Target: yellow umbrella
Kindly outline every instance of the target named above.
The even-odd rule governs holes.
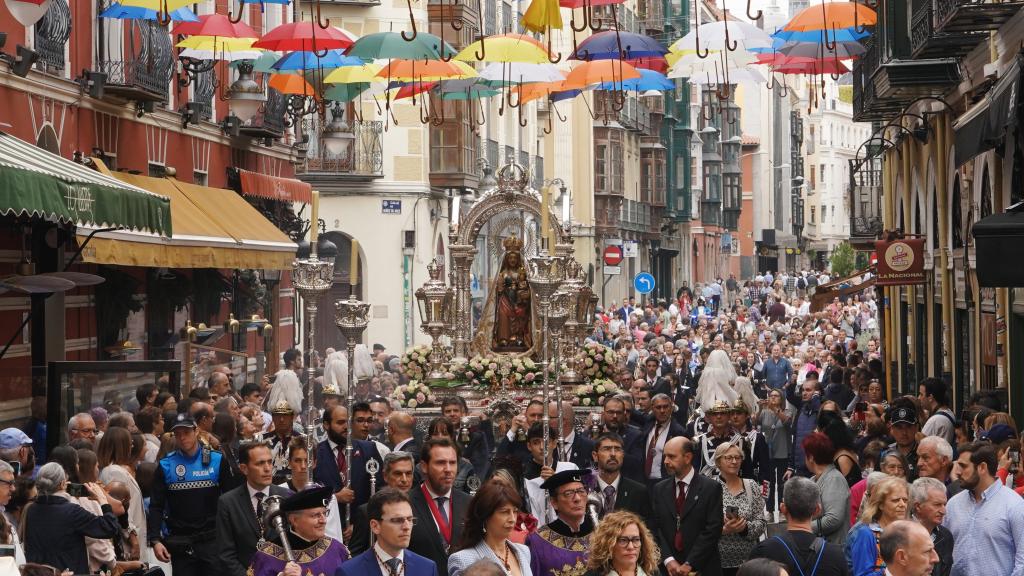
[[[452,63],[441,60],[392,60],[387,66],[378,72],[377,77],[382,79],[403,81],[426,82],[449,79],[458,79],[476,77],[475,70],[470,74],[465,70]]]
[[[453,59],[464,61],[502,62],[549,63],[549,53],[539,42],[531,37],[520,34],[507,34],[491,36],[472,43],[456,55]]]
[[[563,23],[560,12],[560,8],[558,0],[532,0],[525,14],[522,18],[522,25],[528,30],[539,33],[548,32],[553,29],[562,29]]]
[[[191,36],[179,42],[176,46],[180,48],[186,48],[217,53],[225,52],[244,51],[255,51],[252,45],[258,38],[230,38],[210,36],[203,36],[198,35]]]
[[[323,79],[325,83],[343,84],[358,83],[369,83],[382,80],[377,76],[383,67],[372,63],[368,63],[360,66],[345,66],[334,69]]]
[[[183,7],[190,6],[194,3],[194,0],[123,0],[119,3],[124,6],[132,6],[141,7],[164,13],[168,13]]]

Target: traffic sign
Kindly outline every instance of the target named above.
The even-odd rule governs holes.
[[[633,284],[635,290],[642,294],[647,294],[653,292],[655,287],[655,278],[650,273],[640,272],[634,277]]]
[[[605,265],[610,266],[617,266],[623,261],[623,251],[621,246],[611,245],[604,248],[603,256]]]

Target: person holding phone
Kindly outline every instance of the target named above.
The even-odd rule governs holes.
[[[759,541],[766,528],[766,519],[765,506],[760,487],[756,481],[739,477],[744,456],[740,442],[729,442],[718,447],[714,454],[715,464],[720,473],[719,480],[723,486],[723,513],[724,519],[719,548],[723,570],[723,576],[735,575],[740,565],[748,558],[751,551]]]

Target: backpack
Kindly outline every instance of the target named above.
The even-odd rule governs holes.
[[[803,277],[801,276],[797,281],[797,288],[802,290],[807,288],[807,280]]]
[[[783,545],[801,576],[815,576],[817,570],[826,547],[826,543],[823,537],[817,537],[813,542],[810,549],[811,553],[804,562],[800,562],[786,540],[777,535],[773,537]],[[804,568],[809,564],[809,559],[814,559],[813,567],[809,573],[805,572]],[[817,553],[815,559],[815,552]]]

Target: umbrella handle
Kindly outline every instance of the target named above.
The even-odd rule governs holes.
[[[854,29],[857,34],[863,34],[867,32],[868,25],[860,25],[858,21],[858,12],[857,7],[860,5],[855,2],[854,17]]]
[[[548,27],[547,36],[547,43],[548,59],[551,64],[558,64],[562,59],[562,55],[560,51],[556,57],[552,57],[551,29],[552,28]]]
[[[524,118],[522,110],[523,107],[520,105],[518,108],[518,123],[521,127],[525,127],[529,124],[526,118]]]
[[[736,51],[738,46],[738,41],[734,40],[730,41],[730,37],[728,23],[728,10],[723,8],[723,19],[722,21],[725,32],[725,40],[724,45],[728,51]]]
[[[626,98],[625,97],[625,93],[620,89],[611,92],[612,101],[611,102],[611,107],[613,111],[617,112],[621,112],[624,108]]]
[[[590,6],[589,10],[590,12],[588,25],[592,33],[596,33],[602,31],[603,27],[602,21],[600,18],[596,18],[593,13],[594,9],[592,2],[590,2]],[[614,5],[612,5],[613,14],[614,12]],[[587,3],[585,0],[585,4]]]
[[[419,116],[421,124],[426,125],[432,123],[429,112],[426,112],[426,102],[424,98],[419,108]]]
[[[582,12],[582,16],[583,20],[581,25],[577,27],[575,19],[575,15],[574,13],[570,20],[570,27],[573,32],[582,32],[589,28],[590,15],[588,11],[586,2],[585,1],[581,8]],[[574,37],[574,45],[575,43],[575,35]]]
[[[480,46],[480,51],[476,51],[474,55],[477,61],[483,61],[486,55],[485,40],[486,36],[485,35],[483,4],[482,0],[478,0],[478,22],[480,34],[479,38]]]
[[[759,20],[762,16],[762,11],[760,10],[757,11],[756,16],[751,14],[751,0],[747,0],[747,5],[746,14],[749,19],[755,21]]]
[[[244,6],[240,1],[239,5],[239,9],[236,17],[230,7],[228,9],[228,18],[230,23],[235,24],[239,23],[242,19],[244,11]]]
[[[769,91],[774,90],[774,89],[776,85],[774,78],[776,77],[773,69],[771,72],[770,70],[770,80],[766,83],[766,87]]]
[[[483,126],[487,121],[486,114],[483,106],[482,101],[478,103],[478,107],[480,114],[480,121],[476,122],[477,117],[474,113],[473,120],[477,126]],[[469,100],[471,109],[472,112],[472,100]],[[467,94],[469,91],[467,88]]]
[[[451,21],[451,27],[456,31],[460,31],[464,28],[464,23],[459,19],[455,18],[455,8],[458,3],[458,0],[452,0],[450,5]]]
[[[824,45],[828,50],[833,51],[836,49],[835,32],[835,24],[832,25],[833,31],[833,40],[830,42],[828,38],[828,32],[829,24],[827,20],[827,10],[824,2],[823,1],[822,6],[823,21],[822,22],[823,26],[822,28],[823,32]]]
[[[547,126],[546,127],[542,129],[544,134],[547,135],[551,134],[551,133],[553,129],[553,122],[550,114],[548,114],[547,122]]]
[[[509,90],[507,93],[508,105],[511,108],[521,108],[522,104],[521,99],[521,94],[514,105],[512,101],[512,96],[513,90]],[[520,82],[520,86],[523,84]]]
[[[704,49],[703,53],[701,52],[700,45],[699,31],[700,25],[698,24],[694,30],[695,34],[695,52],[699,59],[706,59],[709,55],[710,50],[708,48]],[[694,0],[694,14],[700,14],[698,5],[697,0]]]
[[[784,80],[781,84],[781,86],[780,97],[784,98],[787,97],[789,92],[788,85],[787,85]]]
[[[589,114],[593,120],[597,120],[598,118],[593,109],[587,101],[585,96],[582,91],[579,96],[584,103],[586,107]]]
[[[167,26],[172,20],[169,8],[166,0],[162,0],[160,7],[156,12],[156,19],[157,23],[161,26]]]
[[[441,60],[445,62],[450,62],[455,54],[451,54],[445,57],[445,53],[444,26],[442,25],[439,32],[440,46],[438,46],[437,50]],[[452,9],[453,25],[454,29],[454,0],[453,1]],[[443,3],[440,8],[443,12],[444,5]],[[461,23],[459,28],[455,29],[457,30],[461,29]]]
[[[436,112],[433,114],[434,118],[430,122],[431,126],[439,127],[444,124],[445,120],[445,109],[444,102],[443,98],[440,98],[440,112],[439,116]],[[431,104],[431,110],[433,111],[435,107]],[[424,103],[426,100],[424,98]]]
[[[325,30],[330,26],[330,18],[323,19],[321,15],[321,4],[319,0],[315,1],[316,15],[316,23],[319,28]],[[318,57],[324,57],[319,54],[318,53]],[[326,49],[324,52],[324,56],[326,55]]]
[[[561,122],[566,122],[567,118],[568,117],[563,116],[557,108],[554,101],[550,101],[550,106],[555,112],[556,116],[559,120]]]
[[[415,20],[413,11],[411,5],[411,0],[407,0],[407,4],[411,26],[412,30],[411,35],[407,35],[406,31],[401,31],[401,36],[405,41],[410,42],[416,38],[418,33]]]

